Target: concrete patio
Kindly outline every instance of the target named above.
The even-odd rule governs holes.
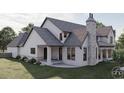
[[[43,60],[39,62],[41,62],[41,65],[46,65],[52,67],[65,68],[79,68],[81,66],[75,66],[66,64],[61,61],[52,60],[51,64],[48,63],[47,60]]]

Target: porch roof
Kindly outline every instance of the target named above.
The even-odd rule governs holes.
[[[46,28],[34,27],[34,29],[45,42],[46,42],[47,46],[63,46],[63,45],[51,32]]]
[[[106,43],[108,42],[98,41],[98,46],[101,47],[115,47],[115,45],[114,44]]]

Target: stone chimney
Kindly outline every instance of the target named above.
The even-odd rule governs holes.
[[[86,29],[88,32],[88,64],[91,65],[95,65],[97,63],[96,54],[97,45],[96,40],[96,22],[93,17],[93,14],[89,13],[89,17],[86,21]]]

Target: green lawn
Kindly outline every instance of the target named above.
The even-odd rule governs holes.
[[[105,79],[109,78],[109,79],[113,78],[111,76],[111,71],[114,66],[116,66],[116,64],[111,62],[104,62],[100,63],[95,66],[87,66],[79,68],[71,69],[60,68],[56,68],[45,66],[41,66],[28,63],[23,62],[19,62],[13,59],[10,59],[0,58],[0,78],[3,79],[9,78],[10,79],[15,79],[13,78],[20,79],[30,79],[34,78],[38,79],[43,78],[56,78],[73,79],[90,79],[88,78],[94,79],[96,78],[101,79]]]

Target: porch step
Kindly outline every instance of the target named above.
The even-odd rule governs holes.
[[[53,63],[52,61],[53,65],[60,64],[64,63],[61,61],[53,61]]]

